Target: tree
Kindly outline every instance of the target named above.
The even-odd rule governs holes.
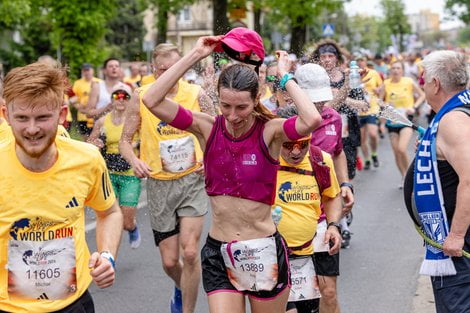
[[[293,0],[289,1],[283,0],[266,0],[269,6],[273,9],[273,13],[277,18],[278,21],[283,21],[287,17],[290,23],[291,35],[291,41],[290,50],[297,55],[301,55],[306,41],[307,26],[315,21],[316,18],[326,9],[332,9],[340,7],[343,5],[343,1],[317,0]]]
[[[213,12],[213,31],[214,35],[219,35],[227,33],[230,29],[230,24],[227,16],[227,12],[228,4],[227,0],[212,0]]]
[[[470,27],[467,27],[460,30],[458,36],[458,42],[463,45],[468,44],[466,45],[470,44]]]
[[[446,0],[445,6],[447,10],[452,16],[456,16],[464,22],[464,23],[469,24],[470,22],[470,2],[467,0]]]
[[[391,34],[396,36],[400,51],[403,51],[404,47],[404,35],[411,33],[411,28],[404,13],[404,3],[400,0],[381,0],[380,2],[384,15],[384,25],[389,29]]]
[[[145,55],[142,51],[143,44],[144,30],[143,18],[142,13],[143,9],[136,0],[116,0],[116,15],[106,23],[108,31],[105,36],[107,43],[112,46],[113,56],[122,59],[131,61],[145,59]]]

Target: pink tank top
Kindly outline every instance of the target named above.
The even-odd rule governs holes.
[[[263,138],[264,121],[257,118],[255,122],[248,132],[238,138],[234,138],[227,130],[225,126],[225,120],[223,116],[217,116],[216,121],[212,129],[211,134],[207,142],[204,157],[206,191],[209,196],[225,195],[247,199],[271,205],[274,203],[277,171],[279,162],[271,157]]]

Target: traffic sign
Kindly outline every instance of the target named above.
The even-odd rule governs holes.
[[[322,28],[323,32],[322,33],[324,37],[332,37],[334,34],[334,24],[323,24]]]

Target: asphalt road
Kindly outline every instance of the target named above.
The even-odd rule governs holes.
[[[357,198],[354,210],[354,219],[351,228],[353,234],[350,248],[341,250],[341,273],[338,284],[340,305],[343,313],[410,313],[417,284],[418,270],[424,250],[420,238],[416,233],[404,207],[402,191],[398,189],[400,178],[394,162],[390,146],[387,139],[380,143],[379,149],[380,169],[359,172],[354,182]],[[137,220],[143,237],[141,248],[133,251],[129,246],[127,233],[124,233],[117,262],[117,278],[113,287],[101,291],[93,285],[89,288],[94,298],[97,313],[112,312],[118,313],[151,312],[165,313],[169,312],[168,303],[173,290],[173,282],[163,273],[159,253],[154,244],[145,201],[146,197],[143,191]],[[93,215],[89,212],[87,219],[88,230],[87,237],[91,251],[95,249],[93,222]],[[207,301],[201,285],[196,312],[208,312]],[[210,218],[208,216],[202,238],[206,237]]]

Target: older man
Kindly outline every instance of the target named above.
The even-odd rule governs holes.
[[[470,312],[470,258],[463,256],[463,250],[470,251],[470,205],[470,166],[470,142],[470,91],[466,89],[469,77],[464,56],[452,51],[438,51],[430,54],[423,60],[424,76],[424,91],[428,102],[436,114],[419,145],[415,162],[409,169],[405,182],[405,200],[415,222],[422,229],[422,235],[433,241],[434,245],[426,244],[426,256],[419,273],[431,276],[435,299],[437,313]]]

